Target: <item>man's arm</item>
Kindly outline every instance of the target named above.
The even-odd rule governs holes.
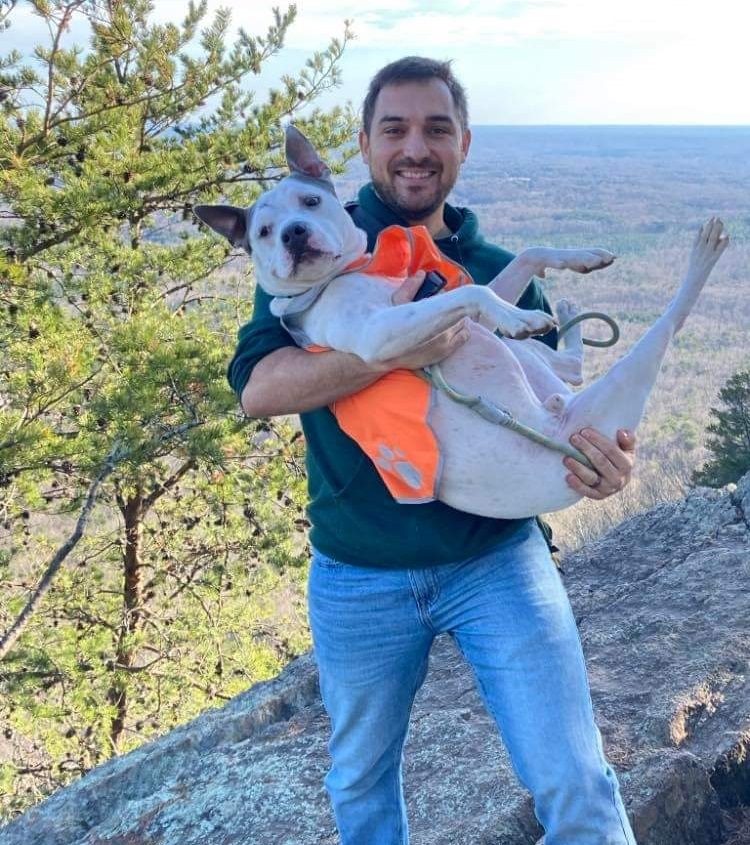
[[[467,322],[462,320],[440,334],[397,358],[369,365],[356,355],[337,351],[314,353],[290,346],[273,351],[256,364],[242,392],[241,405],[247,416],[259,417],[306,412],[323,407],[366,387],[391,370],[399,368],[415,370],[440,361],[460,347],[470,336]],[[405,281],[392,296],[394,304],[401,304],[412,300],[424,277],[422,272]]]
[[[269,354],[256,365],[242,392],[241,403],[244,412],[251,417],[263,417],[305,412],[325,406],[344,396],[362,389],[372,383],[383,374],[356,356],[336,351],[314,353],[295,347],[285,347]]]

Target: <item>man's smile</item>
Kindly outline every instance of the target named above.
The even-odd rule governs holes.
[[[396,169],[396,175],[402,178],[410,180],[424,180],[436,175],[437,171],[433,170],[413,169]]]

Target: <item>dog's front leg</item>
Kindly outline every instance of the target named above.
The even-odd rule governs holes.
[[[355,335],[351,331],[351,326],[345,331],[352,348],[347,349],[370,363],[382,362],[405,354],[466,317],[479,321],[489,328],[510,337],[519,339],[548,332],[556,323],[553,317],[541,311],[528,311],[519,309],[502,300],[486,287],[469,285],[419,302],[372,310],[358,326]],[[332,346],[340,348],[335,337],[331,336]]]
[[[508,302],[515,303],[524,291],[533,277],[544,278],[546,269],[567,269],[582,273],[586,273],[609,266],[616,257],[606,250],[598,248],[586,249],[556,249],[544,247],[532,247],[524,250],[509,263],[489,285],[496,294]]]

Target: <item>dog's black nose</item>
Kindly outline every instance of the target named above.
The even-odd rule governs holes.
[[[301,222],[292,222],[285,227],[282,231],[281,236],[282,243],[292,252],[300,252],[306,245],[311,233],[307,225]]]

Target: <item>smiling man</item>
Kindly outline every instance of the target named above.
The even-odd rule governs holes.
[[[635,845],[623,806],[616,778],[605,760],[594,719],[578,634],[567,597],[537,521],[490,519],[456,510],[438,501],[401,505],[390,496],[373,463],[339,427],[328,405],[372,383],[390,368],[416,369],[440,361],[460,346],[468,336],[463,323],[385,365],[370,365],[353,355],[333,351],[314,355],[296,347],[269,309],[269,297],[257,287],[253,320],[243,328],[228,375],[248,416],[300,413],[306,440],[313,559],[310,572],[309,611],[323,700],[331,719],[331,768],[326,781],[343,845],[408,845],[408,832],[401,778],[402,754],[413,700],[426,675],[430,647],[437,634],[450,634],[474,670],[483,698],[502,734],[518,776],[531,793],[548,845]],[[360,147],[373,180],[362,188],[350,212],[372,247],[380,231],[390,225],[425,225],[443,254],[464,266],[477,284],[489,284],[513,257],[510,253],[485,241],[472,211],[445,203],[470,146],[466,98],[448,63],[410,56],[385,67],[373,78],[364,103]],[[617,444],[591,430],[575,435],[573,442],[592,461],[593,471],[567,457],[568,483],[584,496],[601,499],[621,489],[630,478],[634,437],[620,431]],[[524,291],[496,291],[525,308],[549,308],[535,281]],[[404,302],[413,297],[421,279],[411,279],[393,297]],[[554,332],[541,341],[554,345]]]

